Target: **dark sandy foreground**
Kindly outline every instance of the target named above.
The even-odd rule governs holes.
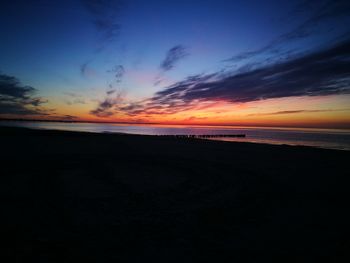
[[[265,262],[276,259],[280,262],[350,262],[350,213],[349,174],[350,152],[297,147],[261,145],[257,144],[220,142],[191,139],[164,138],[145,136],[75,133],[54,131],[39,131],[14,128],[0,128],[1,162],[0,190],[1,198],[1,237],[3,241],[1,257],[10,256],[10,260],[0,262],[194,262],[202,261],[223,262]]]

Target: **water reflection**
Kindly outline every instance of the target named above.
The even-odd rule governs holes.
[[[350,130],[315,129],[285,128],[240,127],[228,126],[196,126],[174,125],[146,125],[137,124],[133,125],[127,124],[88,123],[31,122],[2,121],[0,126],[12,126],[25,127],[39,129],[47,129],[90,132],[102,133],[106,132],[111,133],[121,133],[151,135],[188,135],[192,134],[197,135],[209,134],[207,135],[224,134],[245,134],[246,138],[210,138],[214,140],[250,142],[276,144],[301,145],[335,149],[350,150]]]

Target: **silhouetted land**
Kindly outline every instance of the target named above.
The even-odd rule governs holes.
[[[277,259],[281,262],[350,262],[349,166],[350,152],[300,147],[224,142],[180,138],[30,130],[18,128],[0,128],[1,162],[0,190],[1,198],[1,238],[4,242],[1,257],[10,255],[11,261],[4,262],[79,262],[184,262],[208,261],[217,262],[259,262]]]

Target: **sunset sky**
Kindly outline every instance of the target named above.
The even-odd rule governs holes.
[[[63,0],[59,1],[39,0],[6,0],[1,3],[0,16],[0,118],[16,118],[60,120],[184,124],[205,124],[336,128],[350,128],[350,1],[219,1],[190,0],[185,1],[105,0]]]

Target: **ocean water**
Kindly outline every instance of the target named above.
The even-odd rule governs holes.
[[[102,133],[123,133],[149,135],[193,135],[234,134],[245,134],[246,138],[209,138],[213,140],[233,141],[274,144],[299,145],[323,148],[345,150],[350,150],[350,130],[328,129],[291,128],[280,128],[250,127],[224,126],[206,126],[184,125],[175,125],[123,124],[93,123],[71,123],[49,122],[11,121],[1,121],[0,126],[9,126],[24,127],[38,129],[47,129],[73,131],[78,131]]]

